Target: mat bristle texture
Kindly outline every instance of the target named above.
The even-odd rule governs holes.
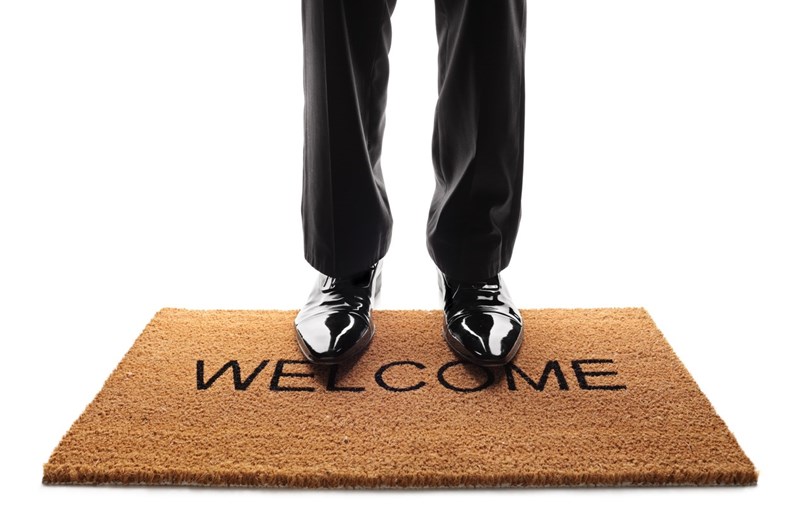
[[[442,336],[442,311],[375,310],[376,333],[371,345],[352,368],[333,369],[306,364],[295,342],[293,321],[297,311],[193,310],[165,308],[158,312],[44,465],[45,484],[120,484],[319,487],[446,487],[686,485],[755,485],[757,471],[643,308],[523,310],[525,340],[512,368],[486,370],[458,362]],[[224,365],[228,368],[212,381]]]

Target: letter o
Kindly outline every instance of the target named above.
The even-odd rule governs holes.
[[[480,391],[488,387],[494,383],[495,377],[491,371],[485,367],[459,360],[446,363],[438,370],[437,377],[440,383],[445,387],[454,391],[467,393]],[[461,364],[465,364],[474,366],[480,369],[486,374],[487,380],[478,386],[471,388],[459,388],[449,383],[444,377],[444,373],[450,368]]]

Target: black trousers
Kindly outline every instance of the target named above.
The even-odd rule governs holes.
[[[438,94],[432,142],[432,155],[436,184],[427,222],[427,249],[438,268],[453,279],[473,280],[490,278],[508,266],[519,226],[523,165],[524,121],[524,68],[526,13],[525,0],[434,0],[438,43]],[[314,268],[330,276],[343,277],[363,270],[385,256],[391,239],[392,219],[380,164],[389,73],[388,53],[391,45],[391,17],[397,0],[302,0],[304,52],[305,130],[302,211],[305,257]]]

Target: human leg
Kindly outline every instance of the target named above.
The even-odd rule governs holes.
[[[444,303],[444,335],[451,349],[464,359],[485,366],[502,365],[512,360],[522,344],[523,331],[521,314],[512,301],[499,274],[509,264],[519,225],[523,169],[524,111],[524,70],[526,11],[525,0],[436,0],[436,26],[439,44],[438,73],[439,95],[436,109],[432,148],[436,185],[427,223],[427,247],[439,270],[439,284]]]
[[[388,55],[391,39],[390,17],[397,0],[303,0],[302,13],[304,48],[304,161],[302,211],[305,257],[320,273],[307,301],[295,319],[296,341],[306,358],[314,363],[331,364],[352,360],[365,350],[373,336],[372,301],[380,285],[380,261],[389,247],[392,221],[380,163],[389,68]]]

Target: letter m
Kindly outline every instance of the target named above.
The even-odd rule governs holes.
[[[196,367],[197,390],[205,390],[211,387],[217,379],[223,375],[228,369],[232,369],[234,386],[235,390],[245,391],[248,387],[261,371],[265,368],[269,361],[264,359],[245,380],[242,380],[241,371],[238,361],[232,360],[223,365],[209,380],[205,380],[204,369],[204,360],[197,360]]]

